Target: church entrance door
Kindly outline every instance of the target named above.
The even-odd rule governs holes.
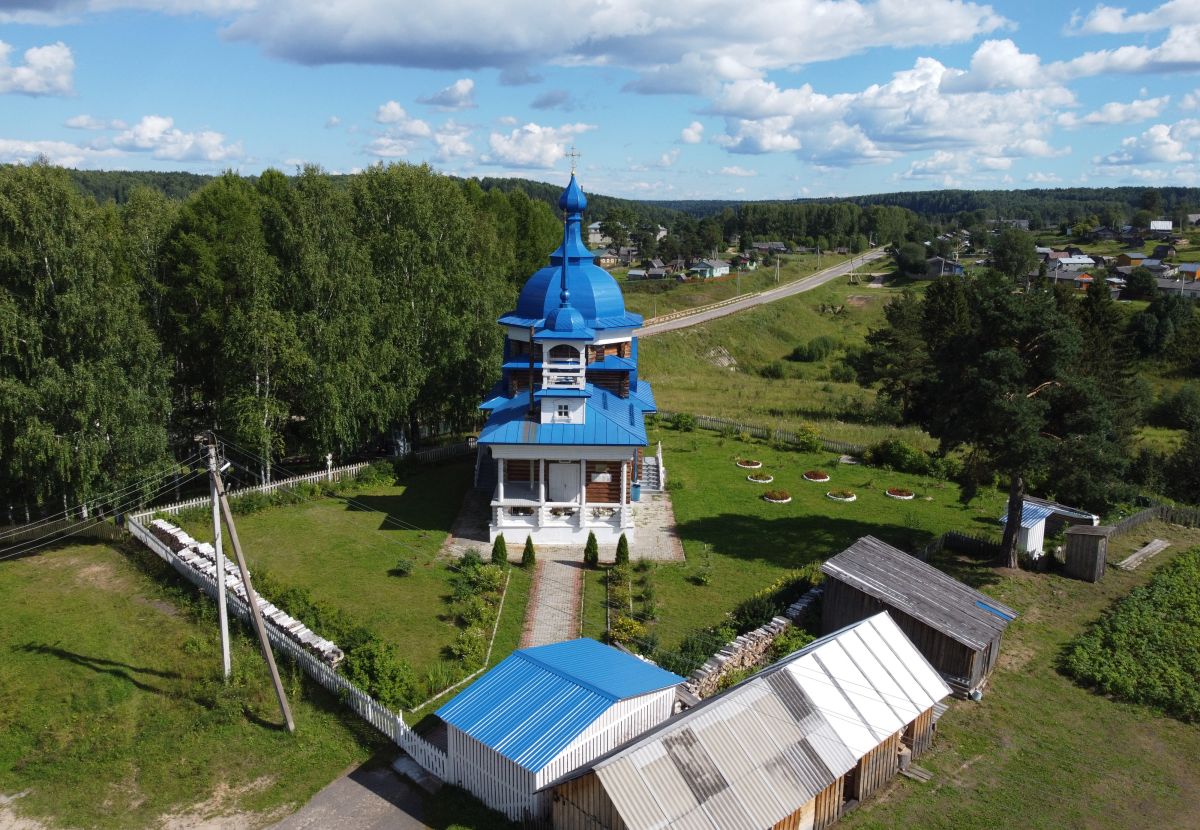
[[[577,463],[552,462],[548,464],[548,500],[554,502],[573,502],[578,501],[579,482],[579,469]]]

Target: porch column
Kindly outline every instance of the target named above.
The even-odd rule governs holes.
[[[628,462],[621,461],[621,475],[619,496],[620,510],[620,524],[623,529],[626,526],[628,517],[627,477],[628,471]]]
[[[538,482],[538,497],[540,504],[544,506],[546,499],[546,488],[545,484],[546,470],[546,463],[544,458],[537,460]]]
[[[503,501],[504,497],[504,483],[506,471],[506,462],[504,458],[501,458],[497,460],[498,466],[497,501]]]
[[[579,502],[580,506],[578,520],[578,527],[582,528],[587,525],[586,512],[587,497],[586,496],[587,472],[587,459],[580,459],[580,491]]]

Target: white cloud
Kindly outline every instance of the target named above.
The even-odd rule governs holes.
[[[473,97],[474,91],[474,81],[469,78],[462,78],[432,95],[419,98],[419,102],[444,111],[455,111],[476,108]]]
[[[371,140],[364,149],[369,154],[383,158],[392,158],[408,156],[415,148],[416,142],[402,137],[383,135]]]
[[[95,131],[126,129],[128,125],[124,122],[116,119],[108,121],[85,114],[81,114],[67,119],[64,123],[67,128]]]
[[[681,130],[680,139],[683,143],[690,144],[698,144],[703,140],[704,125],[697,121],[693,121],[686,127]]]
[[[1178,104],[1178,108],[1184,111],[1188,111],[1200,109],[1200,88],[1197,89],[1182,96]]]
[[[427,138],[432,136],[433,132],[428,124],[420,119],[413,119],[396,101],[390,101],[379,105],[376,111],[376,120],[381,124],[388,125],[388,133],[390,137]]]
[[[1170,96],[1162,96],[1157,98],[1136,100],[1129,103],[1111,102],[1105,104],[1098,109],[1081,117],[1071,113],[1064,113],[1057,117],[1058,125],[1071,129],[1087,125],[1107,125],[1128,124],[1156,118],[1164,111],[1170,100]]]
[[[656,166],[663,168],[671,167],[678,159],[680,152],[678,148],[674,148],[667,152],[662,154]]]
[[[1129,15],[1126,9],[1099,4],[1084,18],[1069,29],[1072,33],[1085,34],[1122,34],[1153,31],[1180,24],[1200,23],[1200,7],[1192,0],[1169,0],[1153,10]]]
[[[450,119],[437,129],[433,136],[437,151],[438,159],[445,161],[453,158],[466,157],[473,157],[475,153],[475,148],[468,140],[472,132],[471,127],[456,122]]]
[[[105,160],[121,155],[119,151],[112,148],[99,149],[61,141],[19,140],[0,138],[0,162],[7,163],[27,164],[45,157],[51,164],[77,168],[94,166]]]
[[[948,92],[967,92],[1000,89],[1022,89],[1036,87],[1045,83],[1039,58],[1036,54],[1023,53],[1011,39],[984,41],[973,55],[969,71],[950,70],[942,79],[942,88]]]
[[[1197,24],[1173,26],[1162,43],[1153,47],[1127,45],[1114,49],[1089,52],[1072,59],[1052,64],[1046,67],[1046,79],[1060,82],[1103,74],[1131,74],[1193,72],[1200,70],[1200,54],[1195,46],[1200,40],[1200,23]]]
[[[757,171],[735,165],[721,168],[720,173],[723,175],[739,177],[752,177],[757,176]]]
[[[12,46],[0,40],[0,94],[15,93],[30,95],[70,95],[73,90],[74,59],[70,48],[60,41],[49,45],[29,48],[24,52],[22,64],[11,65]]]
[[[328,129],[335,128],[341,124],[341,119],[336,115],[331,115],[325,122],[324,126]]]
[[[483,162],[519,168],[550,169],[565,156],[567,143],[580,134],[595,129],[594,125],[578,123],[555,128],[528,123],[506,135],[494,132],[489,137],[490,155],[483,157]]]
[[[149,152],[154,158],[178,161],[201,161],[212,162],[225,161],[241,157],[243,153],[241,143],[226,144],[223,133],[208,130],[193,132],[186,132],[174,127],[174,120],[169,116],[147,115],[131,127],[118,134],[113,140],[113,145],[119,149],[135,152]]]
[[[1024,181],[1033,184],[1051,184],[1060,183],[1062,180],[1057,174],[1038,171],[1025,175]]]
[[[1139,135],[1129,137],[1123,140],[1118,150],[1096,161],[1103,166],[1132,166],[1156,163],[1183,163],[1193,161],[1195,157],[1187,146],[1200,136],[1200,121],[1188,118],[1173,125],[1155,124]]]

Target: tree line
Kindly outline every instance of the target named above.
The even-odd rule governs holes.
[[[145,479],[170,459],[190,456],[195,432],[211,428],[268,461],[285,455],[340,456],[372,448],[397,428],[416,436],[421,425],[473,426],[479,399],[497,375],[502,334],[494,320],[512,306],[520,286],[558,244],[562,227],[551,208],[519,191],[505,193],[408,165],[374,166],[341,182],[312,166],[291,177],[270,169],[253,180],[230,173],[211,179],[180,201],[151,186],[135,186],[121,205],[84,195],[67,170],[36,164],[0,168],[0,500],[22,520],[25,506],[42,504],[55,511]]]

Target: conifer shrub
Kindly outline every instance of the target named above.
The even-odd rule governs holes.
[[[628,565],[630,557],[628,540],[623,532],[618,541],[615,561],[618,566],[623,565]]]
[[[498,535],[493,544],[491,555],[491,562],[494,564],[504,566],[508,564],[508,554],[504,535]]]
[[[598,567],[599,563],[599,551],[598,544],[594,532],[590,532],[585,546],[584,557],[585,566],[592,568]]]
[[[536,565],[536,555],[534,546],[531,535],[527,535],[522,555],[521,566],[530,568]]]

